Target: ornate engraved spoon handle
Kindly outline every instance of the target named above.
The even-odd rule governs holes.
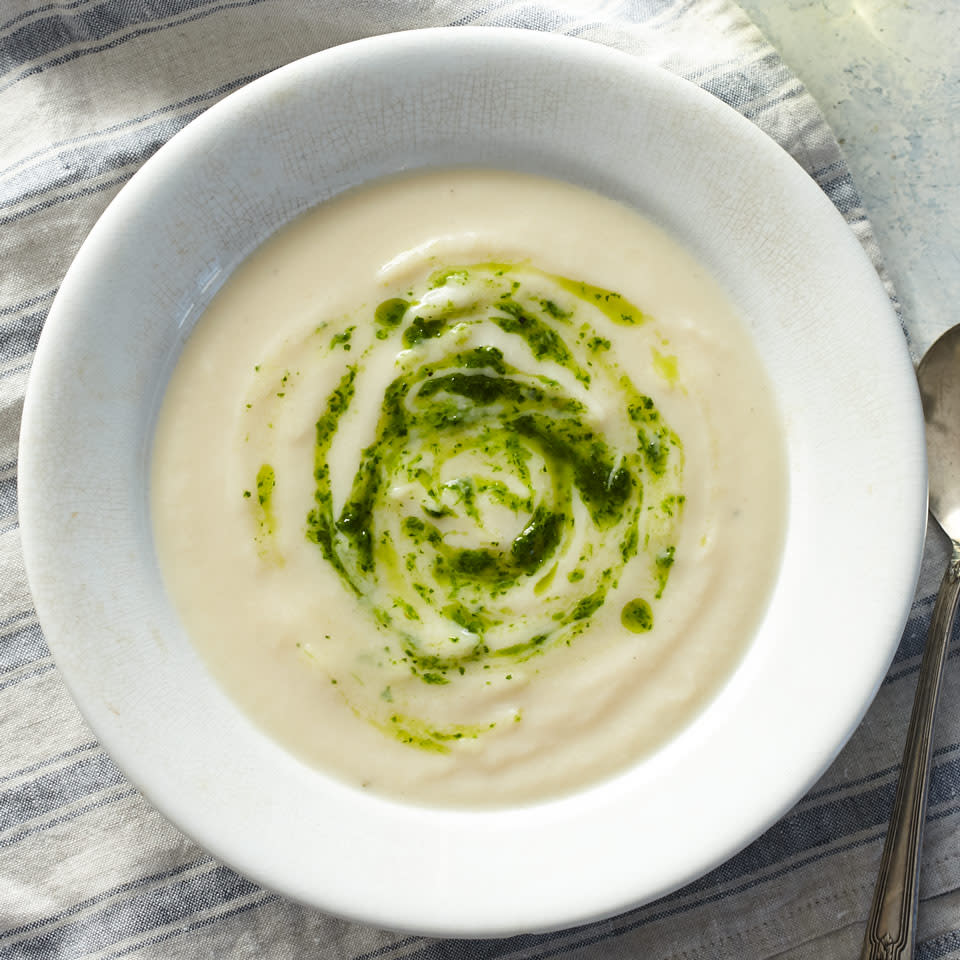
[[[913,956],[919,880],[919,863],[923,826],[926,810],[934,715],[952,626],[960,598],[960,542],[953,541],[952,558],[941,583],[921,663],[919,679],[909,726],[897,789],[860,960],[910,960]]]

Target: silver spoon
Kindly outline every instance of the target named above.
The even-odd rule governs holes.
[[[926,424],[930,512],[952,541],[952,555],[940,586],[921,663],[919,678],[890,822],[860,960],[908,960],[913,957],[918,896],[921,842],[926,810],[934,716],[949,640],[960,597],[960,324],[947,331],[930,348],[921,361],[917,373]]]

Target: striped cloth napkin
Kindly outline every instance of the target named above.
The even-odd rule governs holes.
[[[34,349],[58,284],[85,235],[116,192],[159,146],[210,105],[252,79],[295,58],[369,34],[430,25],[493,24],[563,32],[628,51],[684,75],[741,111],[793,154],[832,199],[880,268],[871,230],[836,143],[809,95],[732,0],[553,0],[359,0],[308,4],[305,0],[4,0],[0,7],[0,607],[0,958],[322,958],[450,960],[489,958],[641,958],[659,960],[848,958],[858,956],[932,601],[947,550],[937,531],[931,531],[917,600],[894,663],[865,721],[824,777],[798,806],[754,844],[715,871],[673,895],[613,919],[568,931],[494,941],[436,941],[353,925],[284,900],[219,865],[162,819],[123,777],[82,722],[49,656],[24,579],[17,518],[17,442],[21,403]],[[960,957],[960,645],[954,643],[939,717],[923,872],[919,959]]]

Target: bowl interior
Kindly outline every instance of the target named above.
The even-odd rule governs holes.
[[[64,676],[93,729],[132,780],[177,825],[230,865],[289,896],[342,915],[386,926],[445,935],[497,935],[573,925],[652,899],[701,874],[756,837],[809,787],[859,722],[896,648],[918,574],[925,515],[925,468],[920,407],[905,344],[880,282],[846,224],[804,171],[747,121],[687,82],[586,42],[516,31],[462,28],[379,37],[334,49],[283,68],[219,103],[160,150],[124,189],[91,233],[62,286],[37,353],[22,426],[20,509],[27,569],[43,627]],[[463,163],[549,174],[598,191],[643,211],[691,250],[727,288],[753,334],[785,415],[790,477],[788,529],[781,576],[757,639],[730,683],[682,735],[623,775],[579,794],[532,807],[483,812],[424,809],[365,795],[300,764],[256,730],[211,681],[165,597],[153,554],[147,500],[148,458],[154,420],[170,369],[198,316],[233,267],[275,230],[309,207],[354,185],[402,170]]]

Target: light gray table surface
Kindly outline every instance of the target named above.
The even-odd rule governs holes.
[[[741,4],[813,94],[842,145],[899,297],[915,360],[946,327],[960,321],[960,139],[960,3],[950,0],[740,0]]]

